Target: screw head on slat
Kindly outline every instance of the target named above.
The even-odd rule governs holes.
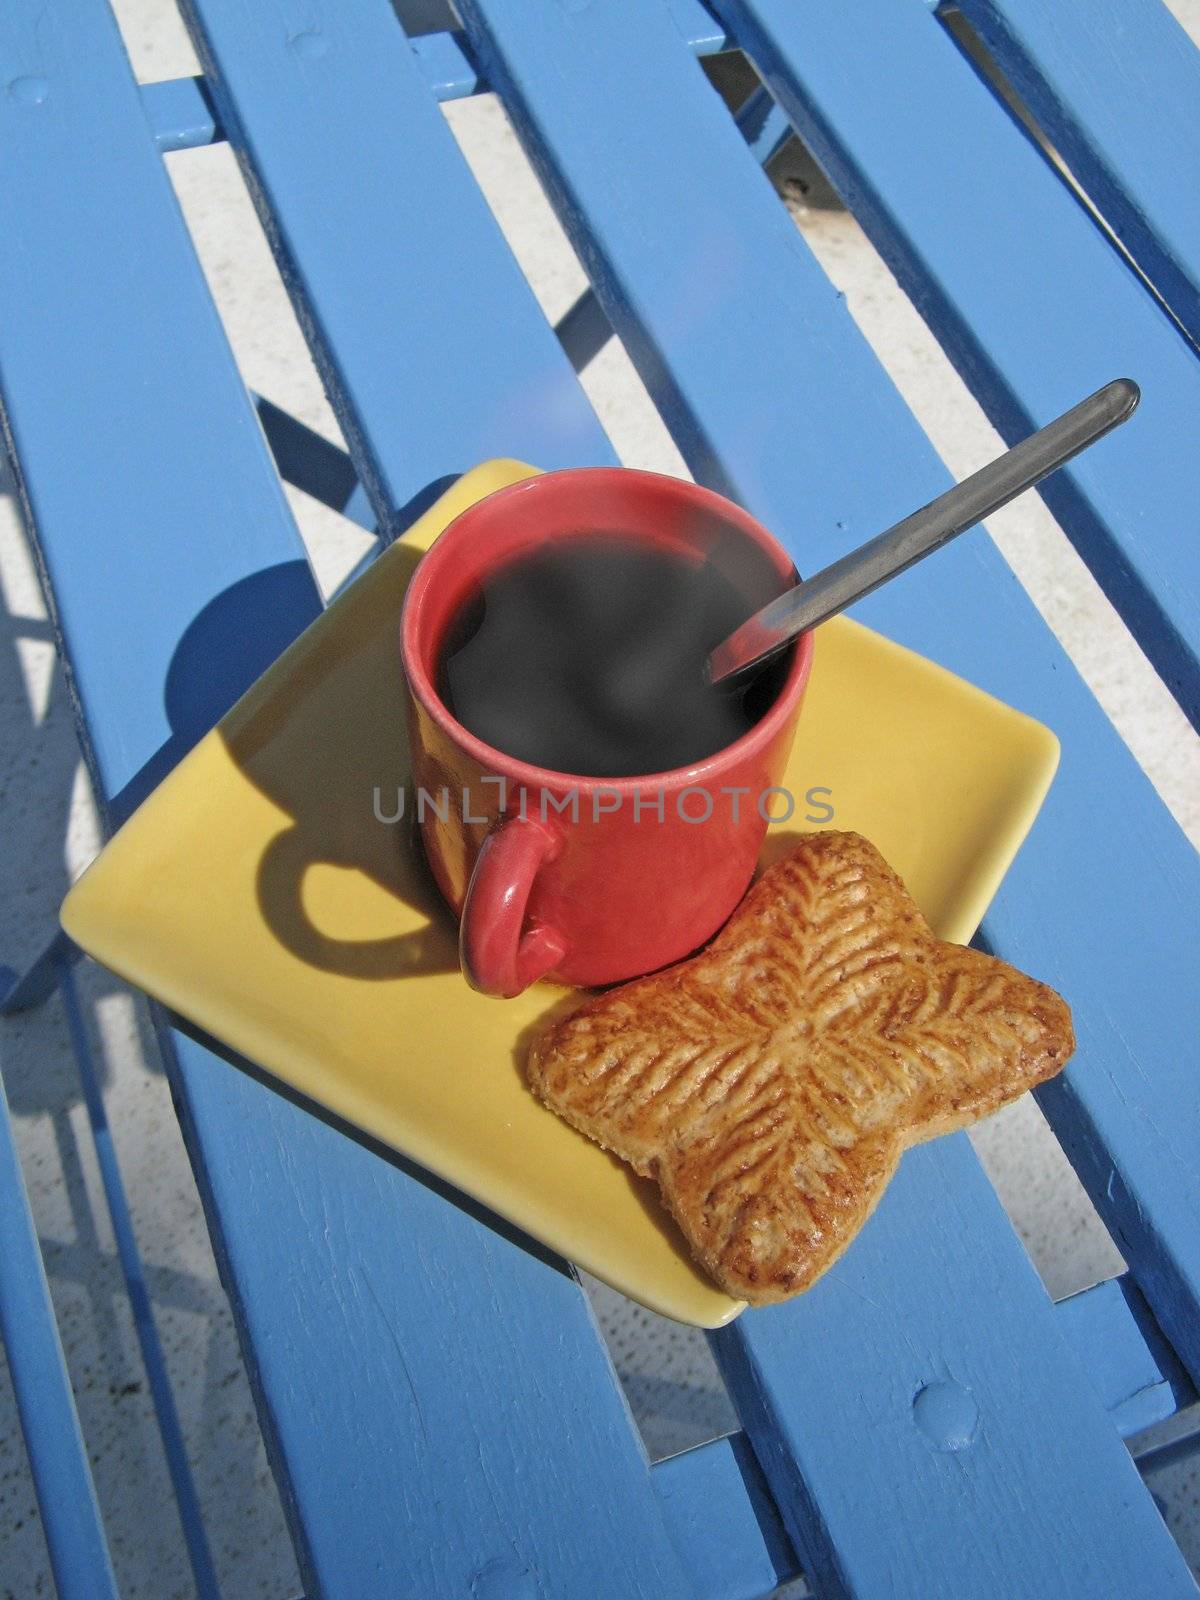
[[[476,1572],[471,1582],[470,1593],[473,1600],[537,1600],[539,1589],[533,1573],[519,1561],[509,1556],[501,1556],[489,1561]]]
[[[919,1429],[941,1451],[958,1451],[969,1447],[974,1442],[979,1420],[978,1407],[970,1391],[954,1380],[941,1380],[922,1386],[913,1400],[913,1419]]]
[[[297,55],[305,59],[315,59],[324,55],[328,49],[328,39],[319,29],[308,29],[292,35],[288,41],[289,48]]]
[[[23,105],[36,106],[44,102],[49,94],[49,84],[45,78],[34,75],[24,75],[11,80],[7,86],[7,92],[10,98]]]

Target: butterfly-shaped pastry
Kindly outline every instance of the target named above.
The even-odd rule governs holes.
[[[1075,1047],[1069,1009],[1055,992],[991,956],[936,939],[898,877],[869,842],[855,833],[812,834],[760,878],[718,936],[700,954],[671,968],[602,994],[547,1029],[529,1050],[528,1071],[532,1090],[567,1121],[656,1182],[698,1260],[726,1293],[762,1305],[805,1290],[846,1248],[877,1202],[905,1147],[977,1120],[1060,1070]]]

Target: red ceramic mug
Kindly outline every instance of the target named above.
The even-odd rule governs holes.
[[[797,641],[778,695],[759,721],[734,742],[693,766],[634,778],[581,777],[540,768],[485,744],[455,719],[436,691],[439,657],[450,625],[489,571],[555,541],[617,533],[693,559],[712,560],[746,597],[747,615],[797,580],[791,558],[771,535],[743,510],[714,492],[674,478],[619,468],[567,470],[535,476],[495,492],[463,513],[442,533],[421,561],[407,591],[401,625],[417,814],[426,857],[442,894],[461,919],[460,954],[465,978],[482,992],[510,998],[544,976],[577,987],[609,984],[660,968],[695,950],[728,918],[750,881],[784,771],[813,659],[812,635]]]

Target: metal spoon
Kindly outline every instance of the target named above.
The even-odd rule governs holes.
[[[929,504],[769,603],[714,649],[707,662],[711,682],[716,683],[775,654],[797,636],[827,620],[1010,502],[1128,418],[1137,406],[1141,391],[1132,380],[1117,378]]]

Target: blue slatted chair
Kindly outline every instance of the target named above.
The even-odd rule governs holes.
[[[1120,371],[1142,382],[1142,421],[1046,487],[1052,509],[1180,704],[1196,719],[1200,484],[1200,61],[1159,0],[1124,0],[1119,51],[1084,0],[960,0],[964,11],[1088,192],[1085,207],[959,51],[936,10],[915,0],[461,0],[462,32],[407,40],[387,0],[183,0],[204,78],[136,87],[105,0],[12,0],[0,10],[0,404],[26,519],[40,559],[96,790],[115,826],[319,609],[267,438],[289,475],[390,540],[456,475],[487,457],[518,456],[548,468],[616,459],[572,369],[617,331],[696,478],[738,498],[816,566],[943,489],[947,472],[756,167],[792,124],[808,141],[1001,433],[1013,438]],[[744,1316],[712,1339],[742,1423],[739,1433],[650,1467],[572,1268],[219,1060],[159,1012],[160,1041],[310,1597],[748,1597],[803,1574],[819,1596],[1180,1598],[1198,1592],[1123,1440],[1192,1401],[1200,1374],[1200,1143],[1194,931],[1200,870],[1194,854],[995,549],[979,535],[862,605],[862,618],[1054,726],[1064,767],[984,929],[988,945],[1072,995],[1080,1052],[1039,1103],[1128,1263],[1128,1275],[1053,1306],[963,1135],[913,1150],[844,1267],[795,1303]],[[223,138],[234,145],[353,457],[306,451],[301,429],[245,393],[173,197],[160,155]],[[116,1593],[6,1117],[0,1103],[0,1320],[62,1596]],[[557,339],[530,293],[436,103],[486,88],[498,91],[593,282]],[[219,599],[237,620],[220,675],[189,685],[183,720],[163,709],[167,667],[192,620]],[[767,85],[735,125],[704,81],[696,56],[743,47]],[[7,993],[8,1009],[70,986],[70,950],[60,938]],[[171,1457],[199,1593],[219,1592],[179,1448]],[[716,253],[731,270],[685,325],[676,316],[683,272]],[[155,1394],[168,1443],[180,1441],[162,1370]],[[101,1160],[115,1221],[126,1215],[115,1162]],[[978,1418],[970,1448],[952,1449],[962,1403]],[[88,1102],[101,1156],[111,1153],[95,1083]],[[864,474],[849,443],[867,434],[878,469]],[[137,1254],[127,1227],[122,1256],[138,1307]],[[162,1369],[143,1289],[143,1353]]]

